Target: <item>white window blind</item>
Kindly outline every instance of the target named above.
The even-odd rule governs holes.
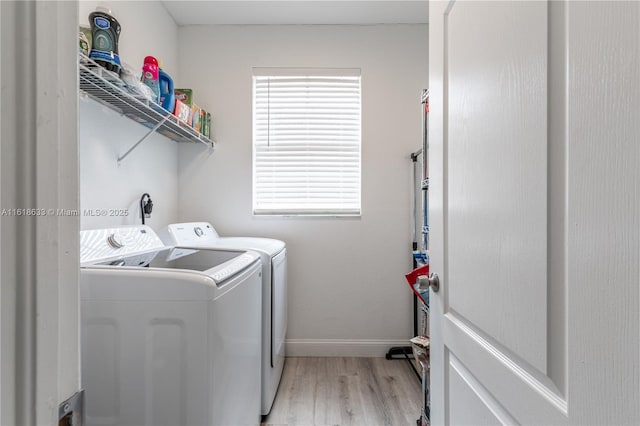
[[[254,183],[253,206],[254,214],[334,215],[359,215],[361,205],[361,90],[359,70],[323,70],[292,73],[288,70],[267,70],[265,75],[259,75],[254,71],[253,147]]]

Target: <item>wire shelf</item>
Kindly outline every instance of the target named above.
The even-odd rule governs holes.
[[[79,53],[79,77],[80,91],[90,98],[131,119],[151,129],[155,128],[157,133],[161,134],[177,142],[183,142],[202,143],[215,149],[216,142],[204,136],[174,115],[155,103],[146,99],[134,96],[123,82],[118,78],[111,77],[110,72],[83,55]]]

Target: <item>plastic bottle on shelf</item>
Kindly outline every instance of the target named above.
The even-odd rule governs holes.
[[[159,77],[160,99],[160,105],[169,112],[173,113],[175,108],[175,103],[174,84],[172,79],[166,72],[161,69],[162,65],[160,62],[159,67]]]
[[[118,41],[121,30],[119,22],[111,15],[111,11],[107,8],[103,7],[97,7],[96,10],[89,14],[89,20],[92,36],[92,45],[89,57],[104,68],[119,75],[122,67],[118,53]]]
[[[142,82],[151,88],[154,94],[154,102],[160,103],[159,71],[158,62],[156,58],[152,56],[146,56],[143,63],[142,72]]]

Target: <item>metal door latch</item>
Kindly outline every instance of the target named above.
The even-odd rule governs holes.
[[[59,415],[58,426],[82,426],[84,422],[84,415],[83,411],[84,401],[84,391],[81,390],[75,394],[70,398],[59,405]]]

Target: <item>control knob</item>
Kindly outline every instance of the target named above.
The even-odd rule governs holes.
[[[117,249],[124,247],[124,245],[120,240],[118,236],[114,233],[107,238],[108,243],[112,248]]]

